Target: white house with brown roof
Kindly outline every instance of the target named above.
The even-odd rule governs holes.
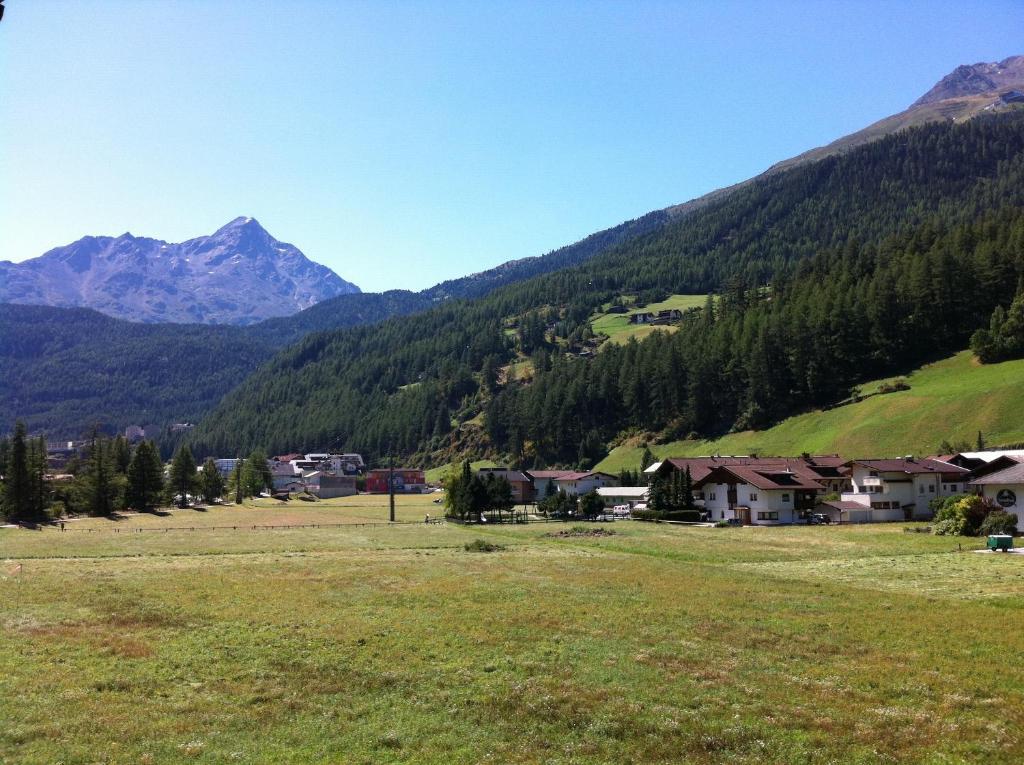
[[[1024,528],[1024,454],[1010,466],[996,472],[979,477],[972,481],[970,486],[981,493],[988,500],[1005,511],[1016,515],[1019,528]]]
[[[801,522],[812,512],[819,497],[825,493],[841,491],[848,483],[844,459],[836,455],[824,455],[797,457],[781,457],[717,456],[670,458],[649,467],[645,472],[649,479],[670,477],[673,473],[689,470],[697,503],[708,512],[712,520],[736,520],[757,525],[768,525]]]
[[[850,470],[851,490],[842,494],[841,499],[844,503],[858,503],[865,509],[861,512],[848,512],[850,522],[929,520],[933,514],[929,504],[933,499],[966,492],[969,473],[967,469],[937,459],[905,457],[897,459],[870,459],[854,460],[847,463]]]
[[[696,500],[714,521],[735,519],[745,524],[766,525],[796,523],[813,508],[818,494],[825,490],[822,484],[805,473],[798,473],[784,462],[771,462],[759,460],[754,464],[716,466],[701,478],[693,482]]]

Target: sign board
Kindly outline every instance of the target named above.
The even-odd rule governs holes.
[[[1004,489],[999,491],[996,497],[996,501],[1002,508],[1008,508],[1014,506],[1017,500],[1015,492],[1008,489]]]

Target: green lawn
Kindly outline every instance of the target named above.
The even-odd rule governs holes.
[[[907,377],[911,390],[873,396],[858,403],[790,418],[769,430],[740,432],[709,441],[682,441],[650,447],[657,457],[725,454],[795,455],[802,453],[839,453],[847,457],[893,456],[934,454],[943,440],[964,440],[973,444],[980,429],[990,445],[1024,442],[1024,360],[980,366],[967,351],[922,368]],[[614,473],[625,467],[636,469],[642,453],[642,447],[619,447],[596,467]],[[881,380],[860,386],[864,394],[875,392]]]
[[[605,334],[613,342],[625,342],[630,336],[639,339],[657,330],[674,331],[674,327],[670,326],[652,327],[648,325],[633,325],[629,323],[629,315],[636,312],[643,311],[655,312],[666,309],[678,309],[684,311],[689,309],[702,307],[706,300],[707,295],[672,295],[665,301],[649,304],[642,309],[634,309],[625,314],[610,314],[606,313],[596,316],[591,323],[592,330],[597,334]]]
[[[1024,726],[1024,557],[957,552],[957,541],[884,526],[719,529],[624,522],[606,525],[617,533],[603,538],[553,538],[559,524],[477,528],[415,523],[363,526],[356,523],[382,520],[380,497],[296,507],[254,506],[80,523],[78,531],[0,529],[0,763],[621,763],[1018,762]],[[285,530],[213,529],[243,520],[347,525]],[[399,497],[399,518],[418,519],[432,505],[427,497]],[[505,551],[485,554],[462,549],[474,537],[501,543]]]

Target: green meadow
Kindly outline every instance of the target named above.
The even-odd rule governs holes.
[[[974,553],[949,538],[904,533],[899,525],[722,529],[622,522],[601,525],[611,536],[581,536],[562,523],[473,528],[416,522],[435,507],[428,496],[398,498],[399,525],[385,525],[387,497],[360,497],[312,504],[260,502],[238,507],[67,523],[67,530],[0,530],[0,763],[738,763],[1019,762],[1024,733],[1024,557]],[[501,546],[497,553],[468,552],[464,546],[477,538]]]
[[[604,313],[597,316],[591,321],[591,327],[594,333],[607,335],[611,342],[624,342],[632,336],[639,340],[654,331],[674,331],[675,327],[670,325],[666,326],[634,325],[629,323],[629,315],[641,311],[656,312],[660,310],[673,309],[685,310],[703,307],[707,299],[707,295],[672,295],[664,301],[648,304],[642,309],[630,309],[628,313],[619,314],[611,313]]]
[[[982,366],[966,351],[951,357],[922,367],[906,377],[910,390],[872,396],[880,385],[892,379],[874,381],[860,386],[864,400],[825,411],[815,411],[792,417],[767,430],[735,432],[714,440],[688,440],[650,446],[657,457],[721,454],[797,455],[801,453],[838,453],[851,458],[934,454],[943,440],[973,443],[980,429],[989,445],[1024,442],[1024,360]],[[615,448],[597,468],[616,473],[623,468],[636,469],[644,449],[638,445]]]

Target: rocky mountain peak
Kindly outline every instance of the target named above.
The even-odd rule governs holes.
[[[912,107],[936,102],[948,99],[996,93],[1003,90],[1024,85],[1024,55],[1015,55],[1007,58],[1000,62],[980,63],[959,66],[941,80],[923,96],[913,103]]]
[[[344,280],[328,268],[309,260],[296,246],[278,241],[252,217],[237,217],[208,236],[202,236],[178,244],[132,235],[129,231],[117,237],[87,237],[23,263],[0,262],[0,302],[68,307],[90,307],[119,318],[137,321],[247,324],[273,317],[287,316],[336,295],[360,292],[358,287]]]

